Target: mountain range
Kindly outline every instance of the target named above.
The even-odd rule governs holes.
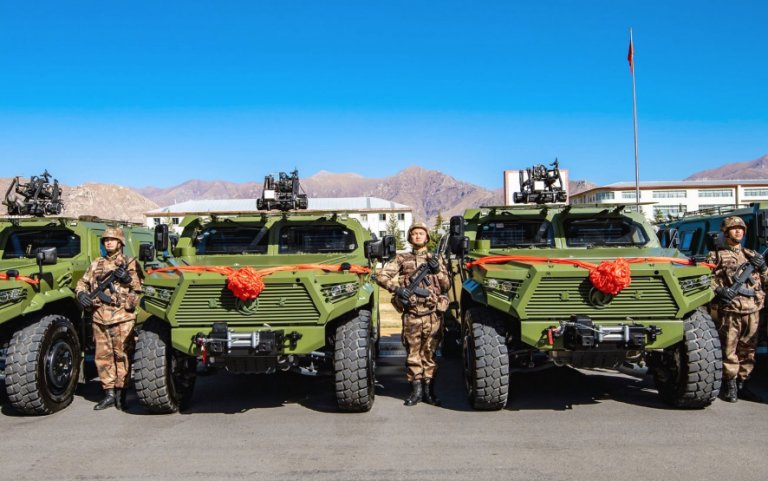
[[[491,190],[460,180],[436,170],[427,170],[417,166],[411,166],[391,176],[380,178],[371,178],[353,173],[335,173],[321,171],[312,176],[301,179],[302,187],[309,197],[349,197],[370,196],[398,202],[413,207],[414,219],[425,221],[431,225],[439,213],[444,219],[462,212],[467,208],[485,205],[499,205],[503,203],[503,189]],[[112,184],[87,183],[73,187],[62,186],[66,215],[90,215],[143,223],[143,213],[158,207],[195,199],[257,198],[261,195],[262,181],[238,183],[218,180],[211,181],[195,179],[168,188],[150,187],[134,189]],[[684,180],[703,180],[768,179],[768,154],[752,161],[726,164],[718,168],[701,171],[689,176]],[[570,180],[569,190],[572,195],[598,186],[587,180]],[[12,178],[0,178],[0,193],[4,194],[11,182]]]

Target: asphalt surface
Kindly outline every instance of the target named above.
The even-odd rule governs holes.
[[[370,413],[348,414],[336,412],[331,379],[285,374],[269,376],[237,376],[225,372],[199,378],[191,408],[178,415],[148,415],[137,404],[132,392],[130,412],[91,410],[101,391],[95,381],[82,386],[70,408],[47,417],[18,417],[1,396],[0,480],[116,479],[207,480],[247,479],[340,480],[749,480],[767,480],[768,404],[743,401],[731,404],[719,400],[705,410],[685,411],[670,409],[660,401],[649,378],[643,380],[616,373],[559,368],[510,378],[513,388],[508,407],[500,412],[474,412],[464,396],[460,361],[441,359],[437,390],[444,407],[401,405],[408,391],[402,358],[387,358],[379,361],[375,405]],[[763,357],[754,387],[768,399],[768,361]]]

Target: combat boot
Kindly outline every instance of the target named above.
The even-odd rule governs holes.
[[[433,379],[425,379],[423,383],[423,401],[431,405],[440,406],[441,402],[439,398],[435,395],[435,384]]]
[[[116,404],[115,390],[111,388],[109,389],[105,389],[105,395],[103,399],[93,407],[94,410],[102,410],[112,406]]]
[[[415,380],[411,382],[412,390],[410,396],[405,400],[404,405],[408,406],[412,406],[417,404],[421,400],[423,395],[422,384],[422,380]]]
[[[733,402],[737,402],[738,396],[738,390],[737,383],[736,379],[731,379],[726,381],[725,382],[725,389],[723,397],[725,401],[735,403]]]
[[[122,411],[126,411],[128,407],[127,404],[127,388],[123,387],[124,388],[115,388],[115,405],[117,409]]]

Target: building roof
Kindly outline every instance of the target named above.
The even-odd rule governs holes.
[[[210,213],[226,213],[257,212],[256,199],[205,199],[203,200],[191,200],[148,211],[144,215],[148,217]],[[343,197],[339,198],[308,198],[308,210],[323,211],[377,211],[390,210],[409,211],[413,208],[403,204],[374,197]]]
[[[753,186],[768,186],[768,179],[733,180],[731,179],[719,179],[717,180],[701,180],[679,181],[641,181],[639,185],[641,189],[661,189],[678,188],[676,189],[699,188],[733,187],[738,185]],[[635,182],[632,181],[628,182],[618,182],[592,188],[571,196],[580,196],[589,193],[602,190],[631,190],[635,189]]]

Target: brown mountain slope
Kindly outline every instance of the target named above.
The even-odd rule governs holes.
[[[761,179],[768,179],[768,154],[752,161],[740,162],[726,164],[718,168],[701,171],[689,176],[684,180],[718,180],[722,179],[735,180],[741,180],[750,179],[754,180]]]
[[[65,208],[63,215],[75,217],[82,215],[93,215],[101,218],[144,223],[143,213],[158,207],[157,204],[131,189],[122,186],[110,184],[87,183],[73,187],[62,185],[62,195]],[[7,190],[13,178],[0,178],[0,196],[4,197]],[[3,215],[7,212],[4,204],[0,210]]]

